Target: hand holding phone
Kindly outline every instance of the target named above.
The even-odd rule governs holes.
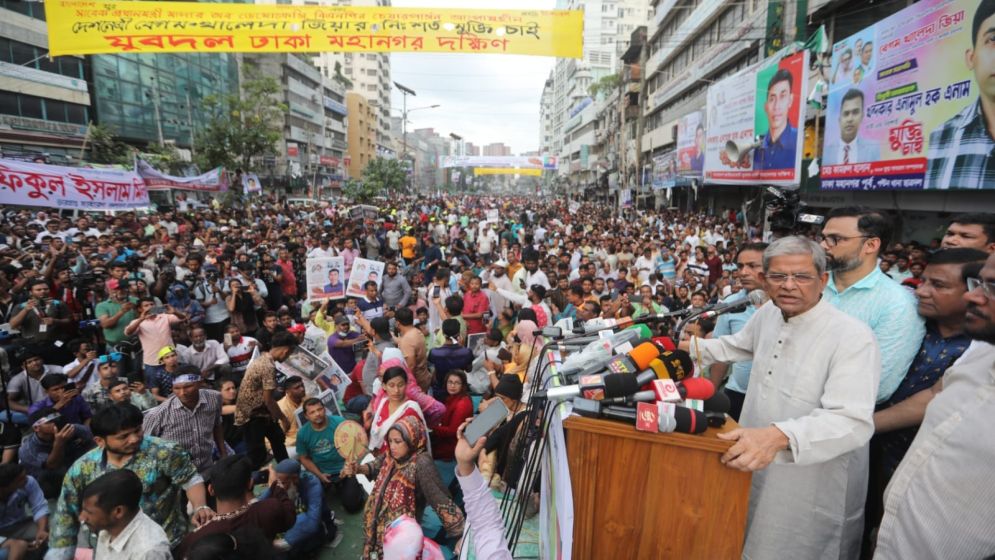
[[[508,414],[508,408],[500,398],[492,400],[488,405],[487,409],[472,420],[470,424],[463,431],[463,437],[472,445],[476,443],[479,438],[484,436],[506,419]]]

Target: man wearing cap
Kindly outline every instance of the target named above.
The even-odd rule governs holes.
[[[158,402],[163,402],[172,394],[172,380],[179,370],[180,366],[179,357],[174,346],[168,345],[161,348],[157,354],[159,366],[150,370],[146,368],[146,382]]]
[[[143,427],[145,434],[176,442],[191,455],[198,472],[203,476],[214,463],[213,454],[216,450],[221,458],[227,455],[221,419],[221,395],[216,391],[203,388],[201,373],[193,366],[183,366],[172,379],[172,395],[158,406],[147,412],[143,422]]]
[[[321,482],[310,472],[302,471],[300,463],[293,459],[287,459],[278,463],[275,468],[276,479],[283,484],[290,500],[295,503],[296,518],[293,527],[273,542],[277,551],[287,553],[287,557],[310,553],[320,547],[335,534],[330,546],[335,548],[342,539],[343,534],[335,529],[334,514],[325,505]],[[270,497],[270,491],[268,487],[260,496],[261,500]]]
[[[135,310],[139,299],[127,296],[120,280],[112,278],[105,283],[108,291],[108,299],[102,301],[96,305],[95,312],[102,328],[105,341],[109,347],[107,351],[118,351],[118,345],[127,338],[124,333],[125,327],[137,317]]]

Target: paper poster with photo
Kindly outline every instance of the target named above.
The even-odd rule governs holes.
[[[995,144],[987,125],[995,120],[995,94],[991,83],[995,72],[995,58],[990,55],[995,38],[995,18],[988,3],[975,0],[922,0],[840,41],[833,46],[820,177],[822,190],[995,189],[995,169],[990,163]]]
[[[683,177],[701,177],[704,165],[705,149],[705,130],[704,109],[684,116],[678,122],[677,147],[677,172]]]
[[[346,279],[344,275],[344,257],[323,257],[306,259],[306,274],[308,297],[309,301],[319,301],[327,299],[341,299],[345,297],[346,287]]]
[[[775,61],[763,61],[710,86],[707,93],[707,131],[705,137],[704,180],[710,184],[736,184],[753,185],[759,183],[783,186],[800,185],[805,100],[809,63],[809,51],[802,51]]]
[[[283,366],[289,370],[298,374],[302,377],[312,380],[316,380],[320,376],[330,367],[330,363],[301,346],[297,346],[283,362]]]
[[[477,355],[478,348],[482,345],[485,337],[486,337],[486,333],[474,333],[467,336],[466,344],[467,348],[471,350],[474,355]]]
[[[361,258],[356,258],[353,264],[348,283],[347,296],[360,297],[364,297],[366,292],[364,286],[368,281],[372,281],[376,282],[378,290],[380,288],[385,267],[385,263]]]
[[[330,389],[327,389],[321,393],[316,397],[322,402],[329,414],[341,417],[343,416],[339,403],[339,399],[335,391]]]
[[[344,398],[344,394],[346,389],[352,382],[347,373],[336,363],[333,360],[330,365],[314,380],[322,390],[326,390],[330,389],[334,391],[340,400]]]
[[[499,209],[488,209],[486,212],[486,217],[488,221],[497,222],[500,218]]]

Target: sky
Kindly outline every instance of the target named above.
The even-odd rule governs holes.
[[[514,154],[538,149],[540,99],[544,83],[555,63],[555,58],[513,55],[482,54],[392,53],[391,58],[391,79],[414,91],[417,95],[408,97],[408,132],[421,128],[432,128],[444,138],[453,133],[478,146],[500,141],[510,146]],[[418,7],[496,9],[555,9],[555,0],[392,0],[393,7]],[[403,97],[395,87],[392,92],[392,114],[400,118]],[[411,110],[436,104],[441,106],[435,109]]]

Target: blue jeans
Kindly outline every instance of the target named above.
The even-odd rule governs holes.
[[[27,426],[29,423],[27,414],[15,411],[5,411],[0,411],[0,422],[5,422],[9,420],[15,424],[21,426]]]

